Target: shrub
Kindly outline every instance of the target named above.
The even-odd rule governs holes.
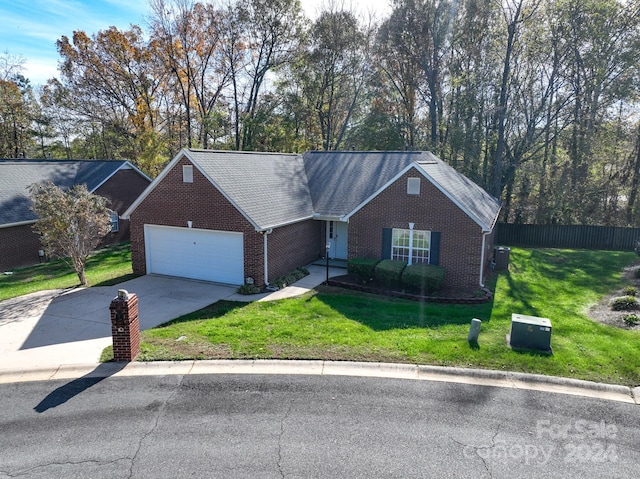
[[[636,315],[634,314],[630,314],[622,317],[623,321],[628,325],[630,326],[634,326],[640,322],[640,318]]]
[[[366,281],[370,279],[375,277],[375,269],[376,265],[381,261],[377,259],[355,258],[348,261],[347,269],[349,274],[353,274],[359,276],[362,280]]]
[[[636,287],[634,286],[626,286],[623,291],[624,295],[629,296],[637,296],[638,291]]]
[[[409,288],[422,293],[426,293],[436,291],[441,288],[444,277],[444,268],[438,266],[421,263],[407,266],[402,273],[402,283]]]
[[[260,288],[252,284],[243,284],[243,285],[239,287],[237,292],[240,294],[246,295],[257,294],[261,292]]]
[[[308,275],[309,271],[305,268],[297,268],[297,269],[283,276],[277,278],[271,282],[271,285],[276,286],[281,289],[291,284]]]
[[[617,297],[612,300],[610,304],[611,309],[615,311],[619,311],[632,310],[638,309],[639,305],[637,299],[633,296],[620,296],[622,297]]]
[[[375,267],[375,279],[384,285],[390,287],[397,287],[401,285],[402,272],[408,263],[403,261],[386,259],[379,262]]]

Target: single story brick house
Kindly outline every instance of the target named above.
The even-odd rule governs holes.
[[[95,160],[50,160],[0,159],[0,271],[8,271],[14,268],[35,264],[42,260],[39,254],[42,249],[39,235],[31,229],[37,218],[31,209],[28,187],[32,184],[49,181],[62,188],[68,188],[78,184],[85,184],[90,192],[105,197],[109,200],[108,207],[113,211],[112,220],[112,232],[105,239],[105,244],[115,244],[129,239],[129,221],[120,220],[120,216],[146,188],[151,183],[151,179],[127,161]]]
[[[309,152],[302,154],[288,154],[185,149],[180,152],[122,216],[131,220],[131,246],[134,273],[170,275],[230,284],[249,282],[261,285],[324,256],[327,244],[330,258],[388,258],[437,264],[445,268],[445,286],[475,288],[482,285],[492,256],[494,227],[500,210],[500,202],[476,184],[428,152]]]

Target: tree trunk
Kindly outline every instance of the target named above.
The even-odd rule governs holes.
[[[82,286],[86,286],[87,282],[85,269],[84,266],[82,266],[76,271],[79,279]]]
[[[634,164],[633,173],[626,211],[626,221],[628,226],[632,226],[634,221],[633,212],[638,192],[638,187],[640,183],[640,121],[638,124],[638,135],[636,140],[635,151],[636,156]]]
[[[504,181],[504,161],[505,139],[505,125],[507,109],[508,95],[508,88],[511,59],[521,3],[513,19],[508,25],[508,36],[502,75],[499,99],[496,116],[497,142],[494,158],[491,187],[492,194],[497,198],[501,197]]]

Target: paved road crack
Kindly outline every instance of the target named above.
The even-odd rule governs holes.
[[[158,426],[160,419],[163,415],[168,403],[176,396],[182,387],[186,376],[182,375],[179,383],[174,390],[164,401],[157,410],[157,413],[151,428],[143,435],[138,443],[136,450],[131,459],[131,465],[130,465],[128,478],[131,479],[133,476],[133,470],[138,456],[146,439],[153,434]]]
[[[285,475],[282,468],[282,439],[284,435],[285,429],[285,421],[289,418],[291,411],[293,407],[293,402],[291,402],[285,414],[280,422],[280,431],[278,439],[278,458],[277,465],[280,476],[284,479]]]
[[[452,441],[466,449],[467,448],[473,449],[478,457],[482,460],[484,467],[490,479],[493,477],[492,472],[490,466],[487,461],[487,457],[490,455],[478,453],[478,451],[482,450],[486,450],[491,451],[496,445],[496,438],[498,435],[502,424],[498,424],[496,430],[491,438],[491,444],[487,446],[477,446],[465,443],[452,438]]]

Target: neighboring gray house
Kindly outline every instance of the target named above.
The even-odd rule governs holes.
[[[163,274],[239,285],[249,278],[259,286],[325,255],[325,244],[330,245],[329,257],[347,259],[357,257],[402,259],[411,262],[425,262],[445,267],[445,285],[476,288],[483,284],[493,246],[493,231],[501,203],[476,184],[428,152],[309,152],[302,155],[291,154],[196,150],[186,149],[179,153],[123,216],[131,219],[132,260],[134,272]]]
[[[149,184],[152,180],[128,161],[88,160],[40,160],[0,159],[0,271],[7,271],[14,268],[38,263],[41,259],[38,252],[42,249],[39,236],[31,230],[37,216],[32,212],[28,189],[31,184],[50,181],[60,187],[67,188],[80,184],[85,184],[90,192],[106,197],[109,201],[108,206],[114,213],[112,220],[112,231],[105,240],[106,245],[129,240],[129,221],[121,221],[119,217]]]

